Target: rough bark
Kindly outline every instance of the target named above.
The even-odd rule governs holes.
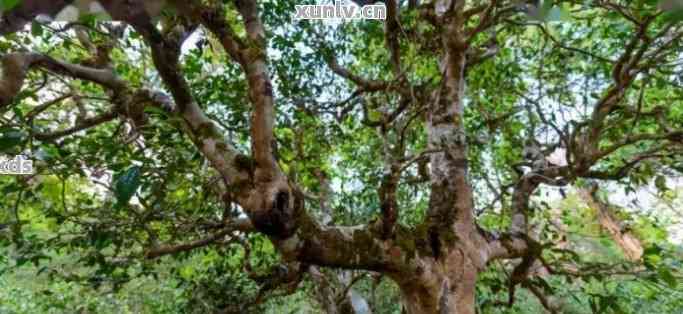
[[[414,272],[397,274],[392,277],[398,284],[401,290],[404,307],[407,313],[414,314],[423,313],[475,314],[475,288],[478,269],[474,262],[461,250],[454,250],[438,261],[428,258],[417,262],[418,265]]]
[[[467,140],[464,129],[465,66],[467,45],[462,34],[462,3],[449,3],[450,8],[442,17],[445,25],[441,37],[444,52],[440,61],[442,76],[441,86],[435,93],[428,115],[427,126],[429,148],[440,151],[430,155],[430,181],[431,191],[429,203],[427,236],[431,255],[419,258],[408,272],[400,273],[394,276],[402,291],[405,307],[408,313],[475,313],[475,288],[477,273],[484,268],[488,257],[487,244],[476,228],[473,216],[473,194],[468,175]]]

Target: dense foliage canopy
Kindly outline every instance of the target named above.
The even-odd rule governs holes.
[[[308,0],[154,1],[128,0],[74,1],[0,0],[0,153],[7,156],[22,154],[33,160],[34,175],[0,175],[0,313],[190,313],[301,312],[310,313],[681,313],[683,309],[681,225],[683,216],[683,2],[675,0],[540,0],[407,0],[355,1],[362,4],[384,4],[385,20],[321,21],[294,19],[297,4],[322,4]]]

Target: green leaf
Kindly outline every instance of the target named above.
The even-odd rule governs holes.
[[[16,259],[16,266],[19,267],[20,267],[26,264],[29,260],[29,259],[23,256],[22,256]]]
[[[127,204],[131,198],[135,193],[140,184],[140,166],[133,166],[116,176],[114,188],[115,188],[115,195],[117,200],[119,204]]]
[[[370,109],[368,113],[368,119],[371,121],[377,121],[381,120],[382,116],[382,113],[377,110],[371,109]]]
[[[643,255],[647,256],[648,255],[657,255],[661,254],[662,250],[661,247],[660,247],[656,245],[654,245],[646,247],[643,253]]]
[[[21,144],[25,137],[24,133],[17,129],[9,128],[4,129],[0,129],[0,152],[6,152],[11,149],[20,144]]]
[[[44,161],[51,160],[59,157],[60,155],[59,149],[53,146],[44,146],[37,150],[35,154],[36,159]]]
[[[652,269],[656,268],[661,261],[662,259],[661,255],[662,253],[662,249],[658,246],[654,245],[646,248],[645,249],[643,253],[643,262],[647,269]]]
[[[31,32],[32,36],[36,36],[37,37],[42,35],[43,33],[43,28],[42,26],[39,22],[33,21],[31,25]]]
[[[0,0],[0,9],[5,10],[10,10],[15,7],[20,3],[20,0]]]
[[[158,107],[151,106],[147,106],[142,110],[146,113],[153,114],[157,114],[164,117],[168,117],[168,113],[163,109]]]
[[[664,282],[671,288],[673,289],[677,287],[677,280],[670,270],[665,268],[660,268],[658,271],[659,278]]]
[[[90,13],[80,14],[79,18],[79,21],[85,24],[92,25],[97,22],[100,21],[106,21],[111,20],[111,16],[105,12],[99,12],[97,13]]]
[[[661,192],[663,192],[667,190],[666,180],[664,176],[663,176],[660,175],[656,177],[655,182],[655,187]]]

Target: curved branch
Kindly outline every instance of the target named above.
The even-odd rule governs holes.
[[[302,226],[296,236],[280,244],[280,248],[295,247],[290,251],[283,251],[283,256],[292,258],[301,262],[328,267],[336,267],[346,269],[361,269],[375,271],[380,271],[397,267],[391,262],[397,260],[389,256],[386,245],[379,236],[381,232],[372,232],[372,226],[321,226],[310,217],[306,215],[303,219]]]
[[[248,157],[246,162],[239,162],[244,158],[222,135],[213,121],[209,119],[195,101],[188,84],[182,74],[178,60],[180,53],[180,46],[187,37],[182,35],[180,40],[172,41],[164,38],[154,26],[148,23],[136,23],[131,24],[141,33],[151,48],[153,61],[164,83],[171,93],[179,116],[185,121],[188,127],[188,132],[197,147],[221,175],[228,185],[232,185],[242,182],[248,182],[251,175]],[[248,189],[237,189],[232,196],[243,205],[248,201],[249,184],[243,186]]]
[[[49,133],[37,133],[32,135],[37,139],[43,141],[51,141],[85,130],[101,124],[115,119],[119,115],[114,111],[109,111],[95,117],[87,118],[80,123],[70,128],[63,130],[53,132]]]
[[[11,103],[21,89],[29,70],[38,68],[77,79],[93,82],[115,91],[125,89],[126,85],[125,82],[118,78],[111,69],[99,69],[61,61],[40,53],[11,53],[0,56],[0,61],[3,71],[0,80],[0,108]]]
[[[245,232],[249,232],[253,230],[253,226],[248,219],[239,219],[229,223],[221,230],[206,237],[193,241],[187,243],[162,245],[148,250],[145,254],[145,258],[152,259],[157,258],[165,255],[174,254],[181,252],[188,251],[201,247],[209,245],[221,240],[226,236],[236,231]]]
[[[338,62],[336,56],[332,55],[325,59],[329,67],[334,73],[343,78],[347,79],[351,81],[359,87],[359,89],[365,92],[370,92],[383,90],[388,89],[390,85],[388,82],[375,80],[369,80],[361,77],[353,73],[347,69],[341,66]]]
[[[67,93],[68,94],[61,95],[38,106],[33,110],[28,113],[27,113],[25,117],[27,121],[31,121],[38,115],[46,110],[50,107],[63,101],[69,98],[74,97],[74,95]]]

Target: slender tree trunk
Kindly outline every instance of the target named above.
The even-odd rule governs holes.
[[[597,212],[598,220],[602,229],[607,232],[614,242],[619,246],[626,258],[632,261],[638,261],[641,257],[643,253],[643,248],[640,240],[628,231],[622,230],[622,223],[607,203],[601,200],[597,195],[597,186],[593,186],[591,189],[585,188],[578,188],[579,193],[584,199],[590,207],[594,208]]]

